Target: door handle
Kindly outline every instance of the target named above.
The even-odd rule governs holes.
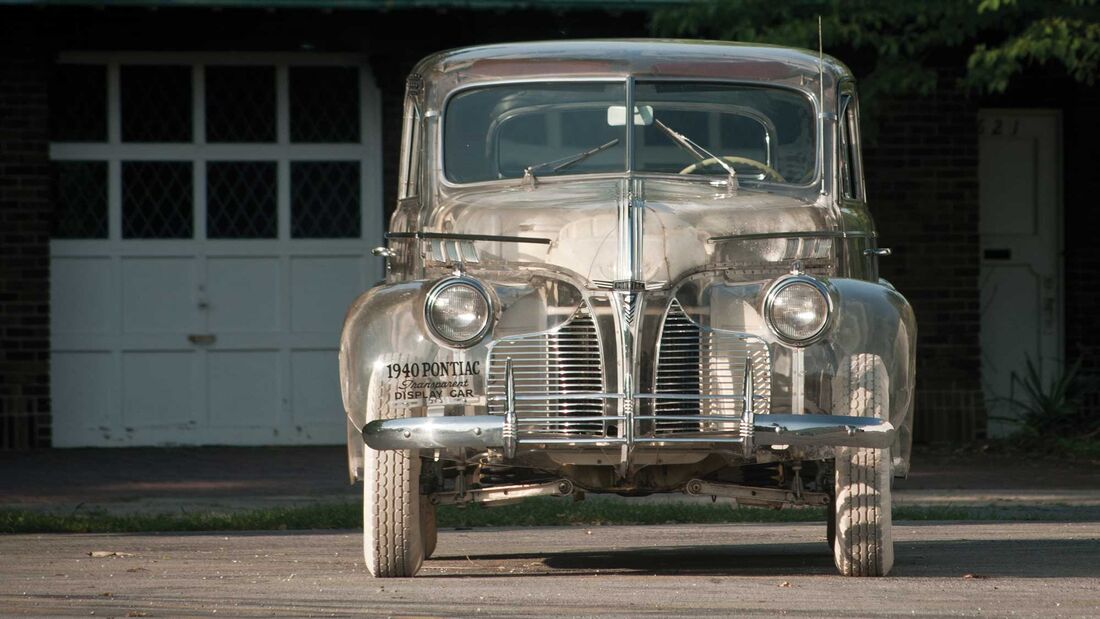
[[[876,256],[883,257],[892,255],[892,250],[889,248],[871,248],[862,250],[865,256]]]
[[[211,345],[215,343],[217,338],[215,334],[189,334],[187,338],[189,342],[195,345]]]

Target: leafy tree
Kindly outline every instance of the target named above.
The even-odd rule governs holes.
[[[866,103],[883,95],[928,95],[939,86],[937,68],[955,65],[961,69],[957,87],[980,93],[1004,93],[1013,78],[1033,65],[1059,65],[1069,78],[1092,86],[1100,75],[1100,7],[1097,0],[931,0],[927,1],[835,0],[806,0],[788,3],[772,0],[704,0],[656,11],[650,24],[654,34],[789,45],[817,49],[817,16],[821,16],[826,51],[850,61],[861,82],[861,93]]]

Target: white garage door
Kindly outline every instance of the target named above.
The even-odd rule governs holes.
[[[380,243],[383,228],[380,181],[378,92],[362,59],[330,56],[87,54],[61,58],[50,102],[57,217],[51,249],[51,291],[53,443],[58,446],[338,443],[345,431],[337,377],[337,345],[342,320],[349,302],[381,276],[380,264],[365,250]]]

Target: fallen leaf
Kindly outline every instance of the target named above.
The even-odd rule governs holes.
[[[788,581],[783,581],[782,583],[778,585],[778,587],[785,588],[790,588],[791,586],[790,582]]]
[[[102,558],[115,557],[122,558],[127,557],[131,557],[134,555],[130,553],[114,551],[92,551],[87,554],[94,558]]]
[[[962,579],[983,579],[986,577],[981,575],[970,573],[963,575]]]

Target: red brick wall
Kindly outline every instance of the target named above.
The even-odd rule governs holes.
[[[878,116],[877,142],[864,150],[869,198],[880,236],[880,245],[893,248],[893,256],[880,260],[881,273],[906,296],[914,308],[918,323],[916,426],[916,441],[968,440],[984,431],[984,410],[980,391],[978,190],[976,104],[945,84],[935,96],[914,100],[882,102]]]
[[[48,446],[50,442],[49,389],[49,238],[50,214],[47,119],[47,88],[49,61],[45,55],[9,43],[0,50],[0,157],[0,448]]]

